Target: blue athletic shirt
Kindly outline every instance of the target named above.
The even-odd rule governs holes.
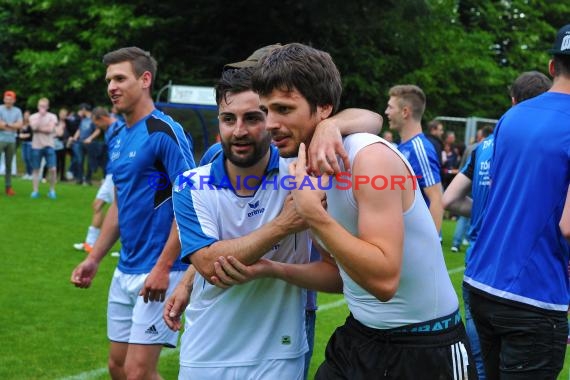
[[[106,146],[108,147],[107,151],[109,155],[109,159],[107,160],[106,171],[107,175],[111,174],[111,161],[110,156],[111,148],[114,143],[115,138],[118,136],[122,128],[125,127],[125,122],[117,120],[108,127],[105,133],[104,137]]]
[[[116,189],[119,225],[122,248],[118,269],[127,274],[141,274],[150,272],[158,259],[169,236],[174,216],[172,205],[172,185],[179,174],[194,167],[193,153],[182,127],[169,116],[156,109],[147,116],[130,127],[122,128],[110,147],[110,169]],[[170,270],[185,270],[187,266],[178,259]]]
[[[199,165],[199,166],[203,166],[209,164],[207,163],[211,163],[214,159],[218,157],[218,156],[222,150],[222,146],[220,142],[217,142],[209,147],[200,160]]]
[[[439,161],[435,148],[431,142],[427,139],[422,132],[409,140],[398,145],[398,149],[408,161],[412,167],[416,176],[418,176],[418,183],[423,197],[429,208],[430,202],[422,189],[429,187],[441,182]]]
[[[466,270],[464,280],[471,290],[507,303],[549,311],[566,312],[569,304],[569,284],[567,268],[569,257],[569,246],[560,231],[559,224],[570,180],[570,95],[548,92],[512,107],[500,120],[495,131],[495,142],[491,173],[492,183],[486,212]]]
[[[484,212],[485,211],[491,182],[490,177],[490,169],[494,143],[494,135],[490,135],[475,148],[462,169],[461,173],[468,177],[472,182],[471,192],[473,201],[471,213],[471,226],[469,230],[469,234],[470,245],[466,253],[466,263],[468,263],[474,243],[477,238],[481,225]]]

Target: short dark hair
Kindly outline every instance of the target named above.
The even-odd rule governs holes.
[[[510,89],[510,94],[516,103],[532,98],[545,92],[552,86],[552,81],[545,75],[537,71],[531,71],[520,74],[513,83]]]
[[[151,73],[151,83],[154,83],[154,81],[157,69],[157,61],[151,56],[150,52],[141,49],[133,46],[131,47],[126,47],[115,50],[105,54],[102,61],[106,66],[127,61],[132,63],[133,70],[138,79],[146,70]]]
[[[328,53],[300,43],[293,43],[282,46],[278,46],[260,60],[252,79],[253,89],[262,96],[268,95],[275,89],[286,91],[298,90],[306,99],[313,114],[319,106],[332,105],[332,115],[339,111],[342,88],[341,76],[331,57]]]
[[[570,55],[554,55],[553,57],[553,61],[555,76],[559,76],[560,75],[568,77],[570,77]]]
[[[103,117],[107,117],[111,115],[110,114],[108,110],[106,108],[102,107],[95,107],[92,112],[92,119],[97,120]]]
[[[389,92],[389,96],[392,97],[399,98],[400,107],[407,105],[411,108],[412,117],[417,121],[421,121],[423,115],[425,110],[426,102],[426,97],[423,91],[419,86],[413,85],[408,84],[406,85],[397,85],[390,88]]]
[[[227,102],[227,94],[235,94],[247,91],[252,90],[252,75],[254,71],[254,67],[246,67],[239,69],[225,69],[215,87],[215,92],[216,102],[219,106],[223,100]]]
[[[485,138],[489,136],[493,133],[494,127],[493,125],[484,125],[481,129],[481,133],[484,138]]]
[[[438,129],[438,128],[441,124],[443,127],[443,123],[440,120],[436,119],[432,120],[428,123],[428,131],[432,131]]]

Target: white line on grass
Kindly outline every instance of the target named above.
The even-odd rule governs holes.
[[[76,375],[58,379],[60,380],[88,380],[96,378],[102,375],[107,373],[108,369],[106,367],[84,372]],[[339,300],[322,305],[319,306],[317,312],[321,312],[343,306],[346,302],[344,298]],[[174,349],[168,349],[161,352],[161,357],[166,357],[179,352],[179,348]],[[466,268],[463,266],[459,267],[448,270],[448,274],[452,275],[453,274],[462,272]]]

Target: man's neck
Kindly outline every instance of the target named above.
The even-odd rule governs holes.
[[[562,75],[555,77],[553,81],[553,85],[549,91],[550,92],[554,92],[566,94],[570,94],[570,79],[569,77],[561,76]]]
[[[125,120],[127,125],[127,127],[131,127],[154,111],[155,107],[151,99],[140,100],[142,101],[137,105],[133,111],[128,113],[124,113]]]
[[[421,123],[416,121],[411,121],[406,125],[405,125],[400,134],[402,142],[406,142],[423,131],[422,130]]]

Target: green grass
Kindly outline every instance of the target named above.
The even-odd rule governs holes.
[[[91,203],[98,187],[85,187],[65,183],[57,185],[58,200],[47,199],[47,185],[40,186],[41,198],[30,200],[31,182],[15,178],[13,183],[17,196],[9,198],[0,193],[0,256],[3,260],[0,269],[0,307],[0,379],[107,379],[106,367],[108,344],[106,337],[106,301],[108,287],[117,259],[110,257],[104,258],[92,287],[86,290],[74,288],[69,282],[71,271],[85,255],[72,249],[72,244],[83,240],[91,215]],[[335,307],[323,307],[341,299],[340,295],[319,294],[318,302],[323,308],[318,312],[314,355],[311,365],[311,378],[323,358],[324,347],[335,328],[344,322],[348,312],[345,304]],[[160,364],[160,372],[166,380],[178,378],[178,350],[164,349]],[[444,224],[444,250],[448,269],[462,267],[464,254],[449,254],[449,245],[455,224],[447,220]],[[462,271],[450,274],[456,290],[460,294]],[[559,379],[568,379],[568,360]]]

